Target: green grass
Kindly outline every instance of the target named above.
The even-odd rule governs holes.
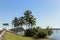
[[[25,37],[18,35],[15,34],[10,32],[5,32],[5,33],[2,38],[2,40],[51,40],[49,39],[36,39],[29,37]]]

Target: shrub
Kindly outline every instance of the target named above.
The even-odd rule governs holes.
[[[34,38],[46,38],[48,34],[46,30],[41,29],[40,31],[36,32],[36,35],[35,33]]]
[[[25,36],[32,37],[34,34],[34,32],[32,28],[25,30]]]
[[[48,34],[45,30],[41,30],[43,31],[38,32],[37,37],[38,38],[46,38]]]
[[[53,32],[51,29],[42,29],[38,27],[34,28],[30,28],[25,30],[25,36],[37,38],[46,38],[46,37],[51,35]]]

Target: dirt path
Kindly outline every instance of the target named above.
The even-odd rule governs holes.
[[[0,35],[0,40],[1,40],[2,35],[6,32],[4,30]]]

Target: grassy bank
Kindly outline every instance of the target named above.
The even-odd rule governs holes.
[[[2,40],[52,40],[50,39],[36,39],[29,37],[25,37],[18,35],[15,34],[10,32],[7,32],[3,35]]]

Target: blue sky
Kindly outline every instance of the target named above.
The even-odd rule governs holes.
[[[6,22],[8,22],[10,25],[11,27],[11,23],[14,18],[14,17],[18,17],[22,16],[25,10],[31,10],[33,15],[36,17],[37,21],[36,21],[38,26],[42,27],[46,28],[45,27],[49,26],[55,28],[60,28],[60,0],[0,0],[0,27],[4,27],[1,25]]]

